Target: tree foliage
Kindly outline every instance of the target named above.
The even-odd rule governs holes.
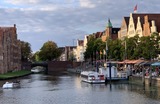
[[[37,55],[39,55],[39,59],[42,61],[48,61],[46,60],[52,61],[50,60],[55,60],[59,57],[61,53],[59,49],[58,48],[56,43],[52,41],[47,41],[49,42],[44,43],[40,50],[39,54]]]
[[[108,46],[107,59],[119,60],[132,59],[139,59],[141,58],[149,60],[152,59],[157,58],[158,54],[160,54],[160,47],[159,49],[160,43],[160,37],[158,33],[152,33],[151,36],[147,36],[139,37],[138,34],[136,36],[129,38],[125,38],[123,41],[118,39],[116,40],[107,39],[106,41]],[[92,55],[92,59],[95,56],[96,52],[102,52],[100,51],[105,50],[105,42],[102,42],[101,39],[96,39],[92,37],[88,42],[87,44],[87,48],[85,54],[85,58],[91,58]]]
[[[29,57],[30,58],[32,50],[31,51],[31,47],[30,43],[23,41],[21,41],[21,57],[22,61],[28,61]]]
[[[89,41],[88,39],[86,50],[84,54],[84,58],[87,59],[91,58],[92,62],[93,60],[93,56],[94,48],[94,44],[95,38],[91,35],[90,34]]]
[[[123,57],[123,53],[124,49],[122,45],[122,41],[118,39],[114,40],[108,40],[108,57],[106,58],[116,60],[121,60]]]

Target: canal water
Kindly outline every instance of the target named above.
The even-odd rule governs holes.
[[[156,87],[152,87],[144,86],[136,84],[123,83],[101,84],[90,84],[82,82],[81,81],[79,76],[73,75],[68,74],[68,75],[55,76],[39,74],[33,74],[19,79],[21,83],[21,87],[20,88],[12,89],[4,89],[0,88],[0,104],[160,104],[160,89]],[[0,81],[0,86],[2,86],[5,81]]]

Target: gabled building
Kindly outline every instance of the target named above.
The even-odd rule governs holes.
[[[84,60],[84,51],[85,53],[84,41],[82,40],[77,40],[77,46],[75,52],[76,61],[79,62],[85,61]]]
[[[131,13],[130,16],[129,20],[128,29],[127,37],[134,37],[135,35],[139,35],[139,37],[146,36],[150,36],[153,32],[157,32],[160,33],[160,14],[156,14],[144,13]]]
[[[128,29],[129,21],[129,17],[123,17],[122,23],[120,29],[118,33],[118,38],[122,40],[124,40],[125,37],[127,37]]]
[[[20,40],[17,39],[17,32],[16,25],[13,26],[15,27],[0,27],[0,71],[1,75],[3,73],[8,73],[6,72],[21,70],[21,49]]]

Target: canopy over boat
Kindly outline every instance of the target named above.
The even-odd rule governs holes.
[[[155,62],[150,65],[152,66],[160,66],[160,62]]]

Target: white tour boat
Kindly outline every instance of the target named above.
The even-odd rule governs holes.
[[[7,83],[3,84],[2,88],[5,89],[15,88],[20,87],[20,83],[18,82],[5,82]]]
[[[104,67],[99,68],[100,73],[103,73],[105,76],[106,81],[112,80],[111,81],[123,81],[123,80],[128,80],[128,75],[126,71],[118,71],[117,68],[114,66],[111,67],[111,70],[109,70],[109,67],[106,68]],[[111,74],[111,77],[110,77]],[[110,71],[112,71],[110,72]],[[111,78],[111,79],[110,79]]]
[[[94,84],[98,83],[96,84],[101,83],[105,83],[105,76],[104,75],[94,71],[82,71],[81,74],[81,80],[88,83]]]

